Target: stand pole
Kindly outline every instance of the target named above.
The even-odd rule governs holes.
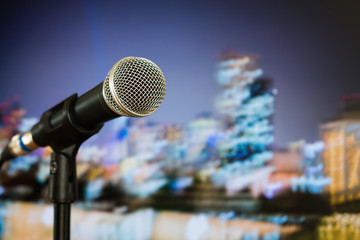
[[[55,203],[54,206],[54,240],[59,240],[70,239],[70,220],[71,204],[69,203]]]
[[[77,187],[76,166],[76,162],[75,157],[80,144],[76,144],[66,148],[59,150],[59,149],[52,153],[51,158],[50,168],[49,191],[49,196],[50,200],[54,203],[54,223],[53,240],[70,240],[70,225],[71,207],[71,203],[75,201],[77,196]]]

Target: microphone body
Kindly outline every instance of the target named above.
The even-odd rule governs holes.
[[[76,143],[81,143],[99,131],[102,127],[104,123],[120,116],[139,117],[144,117],[154,112],[161,103],[165,95],[166,89],[165,79],[160,69],[151,61],[143,58],[127,57],[117,62],[112,68],[104,81],[78,98],[76,93],[47,111],[42,115],[40,121],[32,127],[30,131],[13,136],[6,148],[2,152],[0,160],[0,164],[15,157],[25,155],[39,147],[50,146],[55,150],[70,146]]]

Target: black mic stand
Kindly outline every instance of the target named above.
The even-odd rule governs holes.
[[[84,128],[79,125],[74,118],[72,112],[74,108],[74,104],[78,95],[74,94],[53,108],[43,114],[39,122],[41,130],[46,132],[46,139],[54,151],[51,155],[49,186],[49,198],[54,204],[54,227],[53,236],[54,240],[70,240],[70,226],[71,204],[77,199],[77,184],[76,157],[78,150],[81,144],[90,137],[98,132],[102,128],[103,124],[98,125],[94,129],[90,130]],[[55,115],[60,116],[55,120],[50,118]]]
[[[49,189],[49,198],[54,204],[54,227],[53,232],[54,240],[70,240],[70,222],[71,204],[76,200],[77,194],[76,160],[76,155],[80,144],[75,144],[70,147],[54,151],[51,155]]]

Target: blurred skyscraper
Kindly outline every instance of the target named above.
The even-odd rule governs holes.
[[[274,112],[274,97],[276,90],[271,87],[271,79],[261,78],[263,71],[257,66],[258,60],[255,56],[227,53],[219,63],[217,72],[216,79],[220,87],[220,91],[216,99],[216,110],[219,117],[225,123],[225,127],[221,141],[220,139],[219,150],[220,156],[225,163],[222,168],[212,176],[213,181],[218,184],[226,184],[228,187],[229,181],[236,181],[234,177],[243,177],[248,174],[252,174],[251,183],[260,181],[254,176],[267,177],[273,170],[273,168],[266,168],[265,163],[272,158],[273,154],[269,149],[269,145],[273,142],[273,126],[270,119]],[[238,187],[239,190],[252,183],[244,184],[247,180]],[[264,171],[260,174],[256,174],[259,170]],[[238,188],[233,186],[232,189],[235,190]]]

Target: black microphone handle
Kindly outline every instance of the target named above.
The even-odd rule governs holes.
[[[32,151],[38,147],[51,146],[62,146],[70,145],[75,142],[81,142],[99,131],[102,127],[104,123],[120,116],[111,110],[106,103],[103,94],[103,83],[101,83],[78,98],[76,93],[43,113],[39,122],[34,125],[30,131],[25,134],[31,135],[32,140],[22,143]],[[5,161],[12,159],[12,158],[26,154],[26,151],[17,149],[14,153],[15,148],[8,145],[1,154],[0,159],[0,165]],[[23,137],[21,136],[15,140],[17,147],[23,148],[19,141],[22,142]],[[29,142],[32,143],[29,147]]]
[[[28,146],[29,141],[23,143],[27,147],[32,151],[38,147],[50,146],[54,148],[57,147],[62,147],[82,142],[99,131],[102,127],[104,122],[111,120],[120,116],[112,111],[110,109],[105,102],[102,89],[104,83],[101,83],[78,98],[76,93],[42,114],[40,121],[34,125],[30,131],[25,133],[31,136],[32,147]],[[24,155],[23,150],[14,152],[14,146],[7,145],[0,155],[0,170],[2,164],[6,161],[18,156]],[[18,146],[19,141],[23,142],[23,134],[15,140]]]

